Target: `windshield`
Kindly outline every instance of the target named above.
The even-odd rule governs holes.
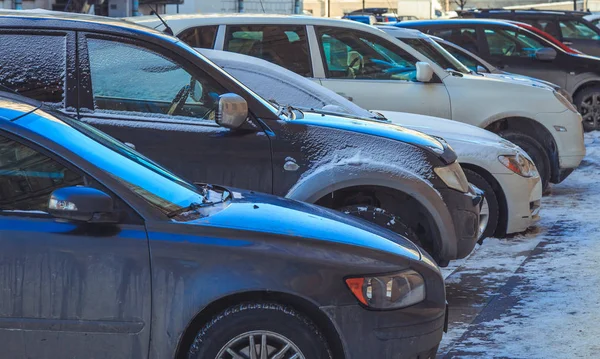
[[[45,112],[39,110],[34,113],[39,116],[27,116],[19,120],[20,124],[40,134],[52,134],[52,140],[60,138],[60,144],[102,170],[157,209],[166,214],[182,209],[193,203],[203,203],[204,198],[197,190],[194,185],[180,178],[124,144],[91,126],[58,113],[51,110]]]
[[[441,67],[447,70],[451,70],[467,74],[472,72],[463,64],[433,40],[424,38],[402,38],[401,40],[405,42],[427,57]]]

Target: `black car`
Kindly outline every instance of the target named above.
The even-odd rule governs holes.
[[[600,56],[600,29],[582,16],[590,15],[590,12],[576,11],[520,10],[490,9],[483,10],[464,12],[460,14],[464,17],[468,17],[511,20],[527,23],[532,25],[539,29],[548,33],[569,46],[589,55]]]
[[[444,141],[382,121],[341,117],[321,112],[304,111],[276,105],[261,98],[197,52],[177,39],[148,28],[118,20],[70,14],[54,15],[16,12],[0,15],[0,45],[4,50],[3,66],[0,71],[0,83],[74,116],[135,147],[141,152],[186,179],[259,191],[317,204],[365,218],[409,237],[431,253],[441,265],[469,254],[477,241],[480,197],[468,184],[454,153]],[[218,117],[216,111],[221,108],[237,109],[232,116]]]
[[[418,29],[428,34],[442,38],[455,44],[477,55],[501,70],[513,73],[529,76],[554,83],[569,93],[583,118],[584,127],[588,130],[600,129],[600,58],[566,52],[551,42],[517,25],[499,20],[473,19],[458,19],[452,20],[417,21],[397,23],[393,26]]]
[[[112,359],[153,358],[227,359],[236,358],[390,358],[434,358],[445,324],[445,297],[443,277],[433,260],[407,239],[370,223],[328,209],[277,197],[213,185],[189,183],[99,130],[25,98],[0,92],[0,278],[0,303],[2,358],[108,358]],[[227,117],[232,109],[224,109],[216,115]]]

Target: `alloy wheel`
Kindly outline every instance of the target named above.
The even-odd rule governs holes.
[[[584,122],[588,128],[593,129],[598,129],[600,125],[600,92],[593,92],[583,98],[580,104],[579,109],[582,116]]]
[[[216,359],[306,359],[300,350],[292,341],[281,335],[270,331],[251,331],[239,335],[227,343],[217,354]]]

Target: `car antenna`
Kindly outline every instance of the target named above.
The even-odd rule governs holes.
[[[266,13],[264,8],[263,1],[261,0],[259,0],[263,13]]]
[[[397,11],[394,11],[393,7],[391,5],[390,0],[387,0],[387,2],[390,10],[391,9],[392,9],[392,13],[396,19],[397,22],[400,22],[400,20],[398,16]]]
[[[156,9],[151,11],[151,15],[156,15],[160,21],[161,21],[165,28],[163,31],[165,33],[169,35],[174,36],[174,32],[173,31],[170,27],[158,13],[158,4],[156,4]]]

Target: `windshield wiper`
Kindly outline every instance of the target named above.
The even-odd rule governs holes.
[[[454,76],[458,76],[463,77],[464,75],[465,74],[461,72],[451,68],[447,68],[446,71],[450,73]]]
[[[185,212],[198,210],[198,209],[209,206],[213,204],[212,202],[207,202],[203,201],[203,203],[192,202],[187,206],[174,211],[169,212],[167,215],[170,218],[176,217],[176,216],[180,215]]]

